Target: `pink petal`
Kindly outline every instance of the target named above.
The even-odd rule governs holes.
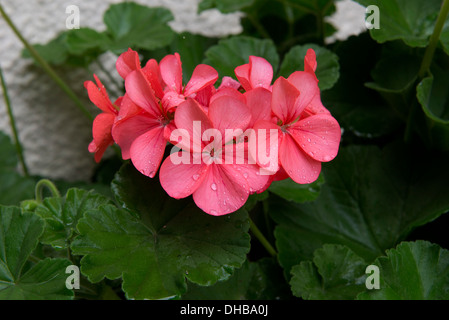
[[[188,99],[177,107],[174,120],[176,126],[179,130],[180,134],[185,140],[189,141],[189,146],[183,145],[182,148],[187,151],[192,149],[196,152],[201,152],[205,144],[202,140],[203,131],[212,128],[212,124],[202,107],[193,99]],[[183,131],[183,130],[185,130],[185,135]]]
[[[279,155],[281,164],[284,169],[291,179],[300,184],[306,184],[314,182],[319,176],[321,169],[321,162],[315,160],[311,158],[305,153],[302,150],[296,143],[292,137],[288,134],[284,134],[284,136],[280,148],[280,153]]]
[[[113,106],[107,93],[104,86],[96,75],[94,73],[94,77],[96,81],[96,84],[91,81],[85,81],[84,85],[88,92],[89,99],[100,109],[104,112],[111,113],[118,113]]]
[[[249,79],[251,86],[253,89],[258,87],[269,88],[271,84],[273,77],[273,69],[270,63],[265,59],[261,57],[254,56],[250,56],[249,59],[250,70],[249,75]]]
[[[173,91],[170,91],[166,92],[161,101],[164,111],[167,112],[171,111],[175,108],[180,104],[185,101],[185,97],[184,96]]]
[[[257,192],[263,191],[266,187],[269,180],[271,180],[271,175],[261,174],[261,169],[258,165],[254,164],[248,164],[246,160],[244,164],[223,164],[219,167],[237,184],[241,186],[250,194]]]
[[[235,98],[239,100],[243,103],[246,104],[246,99],[244,95],[242,93],[235,89],[229,87],[225,87],[217,91],[210,99],[209,104],[211,103],[216,99],[223,96],[229,96]]]
[[[312,100],[308,106],[304,109],[304,113],[308,115],[323,114],[330,114],[329,110],[322,105],[320,94],[317,94]]]
[[[246,103],[250,110],[252,117],[249,127],[253,127],[254,123],[260,120],[271,120],[271,93],[269,90],[262,88],[257,88],[246,92],[244,95],[246,98]]]
[[[164,84],[161,75],[159,66],[156,60],[154,59],[150,59],[142,70],[149,82],[154,91],[155,95],[160,99],[164,96],[164,92],[163,90]]]
[[[117,116],[116,121],[122,120],[129,117],[133,116],[141,112],[143,112],[143,109],[138,106],[130,99],[129,95],[125,93],[122,100],[121,99],[120,109]]]
[[[89,146],[89,152],[95,152],[95,161],[98,162],[100,161],[106,149],[114,143],[111,133],[113,122],[114,124],[115,116],[108,113],[102,113],[97,115],[93,122],[92,132],[93,136],[93,142]]]
[[[181,163],[179,164],[174,164],[169,156],[164,161],[161,167],[159,176],[161,185],[166,192],[172,197],[176,199],[184,198],[196,191],[203,181],[207,173],[208,166],[204,164],[192,164],[194,163],[186,164]],[[181,154],[183,151],[179,151]]]
[[[165,151],[166,141],[164,138],[164,128],[161,126],[152,129],[149,131],[136,138],[132,144],[130,151],[131,160],[136,169],[143,174],[152,178],[154,177],[162,160]]]
[[[224,76],[220,85],[218,88],[218,90],[220,90],[226,88],[233,88],[233,89],[237,90],[240,88],[241,84],[237,81],[233,79],[234,78],[228,76]]]
[[[234,71],[237,78],[241,84],[242,87],[247,91],[251,90],[252,88],[249,78],[250,67],[249,64],[246,64],[236,67]]]
[[[296,87],[283,77],[279,77],[275,82],[272,89],[271,107],[274,114],[281,120],[283,125],[290,123],[297,119],[301,113],[303,109],[296,102],[299,101],[300,93]]]
[[[193,199],[197,206],[210,215],[218,216],[227,214],[235,211],[242,207],[248,198],[249,194],[245,187],[239,184],[230,176],[228,171],[223,169],[221,165],[211,164],[201,184],[193,194]]]
[[[128,75],[125,81],[125,85],[126,91],[132,101],[139,106],[144,109],[154,117],[156,118],[162,114],[159,108],[158,103],[154,95],[153,90],[144,75],[141,70],[136,70]]]
[[[341,129],[337,121],[332,116],[325,114],[318,114],[307,118],[296,123],[288,128],[288,131],[302,149],[312,158],[318,161],[325,162],[331,161],[337,155],[341,138]]]
[[[315,75],[315,72],[317,67],[316,54],[314,50],[310,48],[308,50],[304,59],[304,71]]]
[[[253,131],[249,139],[249,151],[251,158],[255,160],[258,165],[265,170],[265,174],[275,174],[279,169],[279,150],[282,137],[282,134],[278,126],[270,121],[260,120],[254,124]],[[274,131],[277,135],[277,140],[275,136],[271,136]]]
[[[199,91],[204,88],[215,83],[218,78],[218,72],[212,67],[208,65],[203,64],[199,64],[194,70],[192,76],[190,80],[185,87],[184,92],[184,96],[188,96]]]
[[[157,120],[145,113],[141,113],[130,117],[128,117],[122,120],[116,121],[112,129],[112,135],[117,144],[120,146],[122,154],[122,158],[126,160],[131,157],[130,150],[133,143],[138,137],[147,132],[161,125]]]
[[[238,99],[228,96],[222,96],[212,101],[209,107],[208,115],[215,129],[217,129],[221,132],[223,144],[227,142],[233,137],[227,137],[226,133],[226,129],[233,130],[241,129],[242,131],[246,130],[251,120],[251,114],[247,106]]]
[[[315,75],[307,72],[300,71],[296,71],[288,77],[288,81],[292,84],[299,90],[300,94],[297,104],[299,105],[299,108],[303,110],[312,102],[316,95],[319,95],[320,91],[317,83]]]
[[[162,78],[166,85],[168,86],[169,90],[174,91],[181,95],[182,91],[182,67],[180,57],[178,53],[173,54],[175,55],[167,55],[161,60],[159,65]]]
[[[214,86],[213,85],[209,85],[202,89],[203,90],[198,91],[195,97],[195,99],[205,110],[205,112],[208,108],[210,103],[210,99],[216,94],[216,90]]]
[[[120,55],[116,62],[116,67],[117,71],[122,78],[126,79],[127,75],[131,73],[133,71],[137,70],[141,68],[140,63],[139,57],[137,52],[129,48],[128,51],[125,52]]]

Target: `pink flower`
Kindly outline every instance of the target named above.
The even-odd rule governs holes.
[[[234,71],[237,78],[240,82],[243,88],[247,91],[259,87],[270,89],[273,76],[273,69],[271,65],[268,61],[261,57],[253,56],[249,56],[249,63],[236,67]]]
[[[166,86],[164,90],[164,95],[162,99],[162,104],[165,110],[170,110],[184,101],[188,97],[193,97],[202,90],[214,84],[218,78],[218,74],[216,70],[210,66],[203,64],[198,65],[194,70],[191,78],[187,84],[183,87],[182,69],[181,60],[179,54],[175,53],[174,55],[167,55],[161,60],[159,65],[160,69],[161,77]]]
[[[328,113],[309,114],[306,110],[314,100],[319,93],[317,82],[313,74],[306,72],[297,72],[292,75],[295,84],[282,77],[278,78],[273,86],[271,105],[272,111],[279,120],[276,124],[270,121],[261,120],[255,124],[254,129],[277,129],[280,137],[279,142],[279,161],[282,168],[288,176],[298,183],[305,184],[315,181],[319,176],[321,169],[321,162],[331,161],[337,154],[341,137],[341,131],[338,122]]]
[[[217,216],[227,214],[235,211],[242,207],[250,194],[265,188],[269,178],[259,174],[260,168],[255,164],[250,164],[245,157],[240,158],[238,150],[245,151],[247,143],[233,143],[233,138],[226,134],[226,129],[237,129],[246,130],[251,120],[251,113],[247,106],[239,99],[232,96],[224,95],[211,100],[208,115],[194,99],[189,99],[178,106],[176,111],[174,120],[177,128],[183,130],[186,138],[181,145],[183,150],[173,154],[164,161],[160,170],[160,177],[161,185],[170,196],[177,199],[192,195],[196,205],[209,214]],[[202,138],[199,142],[195,137],[204,137],[212,129],[216,129],[224,139],[215,139],[207,144]],[[173,158],[183,158],[190,161],[176,163]],[[225,150],[230,144],[233,151],[232,157]],[[194,126],[195,120],[202,125],[198,127]]]
[[[156,175],[164,154],[167,140],[166,137],[170,136],[170,132],[173,128],[172,121],[173,115],[162,108],[158,100],[154,95],[154,91],[142,69],[137,69],[126,75],[125,85],[126,93],[122,102],[122,107],[112,130],[113,137],[122,150],[122,156],[125,160],[130,158],[135,168],[143,174],[152,178]]]
[[[111,132],[113,124],[117,115],[121,102],[121,98],[117,99],[114,104],[112,104],[106,91],[103,85],[96,75],[94,74],[96,84],[91,81],[87,81],[83,84],[87,90],[89,98],[97,107],[103,111],[103,112],[96,116],[94,120],[92,129],[93,139],[88,147],[88,151],[95,154],[94,158],[97,163],[100,161],[106,149],[114,143]]]

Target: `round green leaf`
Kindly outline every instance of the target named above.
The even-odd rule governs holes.
[[[370,30],[372,38],[381,43],[388,41],[401,39],[408,45],[414,47],[424,47],[426,46],[433,31],[437,16],[441,6],[441,0],[430,0],[426,1],[416,0],[390,0],[386,1],[380,0],[355,0],[365,6],[375,5],[379,8],[380,24],[379,30],[374,28]]]
[[[379,267],[380,290],[366,290],[358,296],[359,299],[366,300],[449,300],[449,251],[437,245],[424,241],[417,241],[415,242],[404,242],[400,244],[394,249],[388,250],[386,256],[380,257],[373,263]]]
[[[289,289],[283,277],[282,271],[277,263],[274,259],[264,258],[256,262],[252,262],[246,261],[242,267],[235,271],[233,275],[228,280],[216,283],[215,285],[208,287],[204,287],[193,284],[189,284],[188,292],[181,298],[185,300],[278,300],[290,297]]]
[[[140,48],[150,50],[160,48],[170,43],[174,34],[172,30],[167,23],[173,19],[173,16],[168,9],[156,7],[152,8],[132,2],[124,2],[111,5],[105,13],[103,19],[108,31],[113,41],[109,49],[119,53],[126,51],[129,47],[134,48]]]
[[[365,270],[367,265],[365,261],[348,248],[341,245],[332,245],[328,244],[316,250],[314,253],[313,261],[304,261],[293,267],[291,271],[292,277],[290,283],[293,294],[298,297],[309,300],[351,300],[356,298],[357,294],[361,292],[365,287]]]
[[[304,260],[312,260],[314,250],[327,243],[345,245],[367,261],[371,261],[399,243],[416,227],[431,221],[449,210],[449,188],[447,184],[449,173],[447,169],[448,158],[440,153],[417,148],[409,149],[398,143],[392,143],[382,150],[372,146],[354,146],[342,148],[337,157],[323,168],[324,177],[326,182],[322,187],[319,197],[313,202],[300,204],[286,201],[274,196],[270,197],[269,215],[279,224],[275,230],[276,244],[279,254],[279,260],[287,273],[295,265]]]
[[[339,71],[340,69],[338,56],[329,50],[315,44],[307,44],[303,45],[299,45],[292,48],[285,56],[280,68],[279,75],[287,78],[292,73],[296,71],[304,71],[304,58],[306,55],[308,49],[313,49],[316,54],[317,64],[316,75],[319,81],[320,90],[326,90],[332,88],[339,78]]]
[[[43,203],[36,207],[35,212],[45,220],[46,224],[44,233],[41,239],[41,243],[48,244],[58,248],[66,248],[70,246],[70,242],[74,232],[79,219],[81,219],[86,211],[96,209],[101,205],[112,203],[110,199],[90,191],[74,188],[69,189],[64,197],[53,197],[44,199]]]
[[[203,63],[210,65],[216,69],[221,77],[227,76],[235,77],[234,69],[238,66],[248,63],[250,54],[251,55],[262,57],[272,64],[275,75],[279,62],[279,57],[276,50],[276,47],[272,41],[267,39],[260,39],[244,36],[236,36],[226,39],[220,40],[218,44],[208,49],[205,54],[206,58]]]
[[[41,300],[53,299],[57,300],[66,299],[71,299],[73,296],[73,292],[66,288],[65,282],[67,277],[65,273],[66,267],[72,263],[65,259],[45,259],[30,267],[26,267],[26,263],[30,255],[37,245],[38,240],[44,229],[44,224],[43,220],[33,213],[26,212],[22,214],[19,208],[15,207],[8,207],[0,206],[0,300],[32,300],[36,299]]]
[[[268,190],[273,193],[289,201],[294,201],[299,203],[311,201],[315,200],[319,196],[320,188],[324,181],[323,175],[320,175],[316,181],[312,183],[308,184],[299,184],[295,182],[289,178],[284,180],[277,181],[273,181]]]
[[[113,183],[113,189],[119,202],[123,205],[124,210],[108,205],[87,213],[78,223],[79,235],[72,244],[73,254],[85,255],[81,261],[81,271],[95,283],[106,277],[112,279],[123,277],[123,289],[129,299],[158,299],[179,296],[186,291],[186,278],[200,285],[211,285],[218,281],[227,279],[232,273],[234,268],[242,266],[250,247],[249,226],[247,212],[242,210],[223,217],[216,217],[208,215],[196,207],[191,199],[177,200],[170,198],[160,186],[158,179],[151,179],[141,174],[128,164],[119,171]]]

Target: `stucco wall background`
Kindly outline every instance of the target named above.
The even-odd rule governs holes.
[[[74,181],[89,179],[96,165],[91,154],[86,150],[91,138],[91,128],[84,116],[64,93],[42,70],[34,66],[32,61],[21,57],[22,44],[8,27],[4,20],[0,17],[0,63],[7,84],[20,139],[23,145],[25,158],[31,174],[38,175],[53,179],[64,179]],[[113,3],[123,2],[120,0],[0,0],[0,2],[15,24],[30,43],[45,43],[66,28],[66,8],[70,5],[77,5],[80,10],[80,27],[90,27],[99,30],[104,28],[102,18],[104,11]],[[162,6],[170,9],[176,19],[169,24],[176,32],[187,31],[208,36],[221,36],[241,33],[240,13],[222,14],[215,10],[209,10],[197,15],[197,6],[200,0],[135,0],[135,2],[150,6]],[[337,32],[329,41],[336,39],[344,39],[350,35],[364,31],[364,8],[349,0],[337,1],[337,11],[328,21],[337,27]],[[83,85],[84,81],[91,78],[91,72],[79,69],[57,69],[58,74],[65,80],[91,110],[96,111],[94,106],[89,101]],[[0,93],[0,131],[11,134],[10,125],[2,93]],[[103,63],[108,70],[115,70],[116,57],[111,54],[107,54],[101,57]],[[101,71],[92,64],[91,71],[97,73],[107,86],[106,78],[101,76]]]

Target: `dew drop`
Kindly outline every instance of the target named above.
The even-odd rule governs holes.
[[[214,191],[218,190],[217,189],[217,185],[214,183],[211,184],[211,189]]]
[[[243,173],[244,178],[247,179],[248,177],[248,173],[244,172],[246,173]]]
[[[199,175],[197,174],[196,174],[192,176],[193,180],[197,181],[199,179]]]
[[[308,138],[308,142],[311,142],[311,140],[312,139]]]

